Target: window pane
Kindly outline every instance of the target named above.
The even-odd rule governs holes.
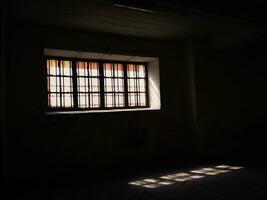
[[[117,79],[119,78],[115,79],[114,78],[115,88],[115,92],[124,92],[124,80],[122,79]]]
[[[47,79],[48,83],[47,81],[48,87],[48,92],[73,92],[72,81],[73,80],[69,77],[51,77],[49,75]]]
[[[70,76],[72,75],[71,63],[70,61],[62,60],[64,61],[60,61],[60,69],[61,75]]]
[[[89,78],[90,90],[90,92],[99,92],[100,91],[100,87],[99,78]]]
[[[49,97],[48,100],[48,106],[51,107],[60,107],[60,94],[49,93],[48,96]]]
[[[47,59],[47,74],[50,75],[55,75],[59,74],[58,61],[53,59],[49,59],[48,61]]]
[[[77,88],[78,86],[77,91],[80,92],[88,92],[89,88],[88,85],[89,87],[88,82],[88,78],[86,78],[78,77],[77,80]]]
[[[109,108],[110,107],[114,107],[114,101],[113,94],[111,93],[107,93],[104,95],[105,99],[105,107]]]
[[[89,62],[89,76],[99,76],[99,68],[98,63],[93,62]]]
[[[96,108],[100,107],[100,94],[98,93],[95,94],[95,93],[91,94],[90,95],[90,107],[92,108]]]
[[[139,103],[138,101],[139,105],[140,106],[146,106],[146,94],[144,93],[139,93]]]
[[[68,108],[73,107],[73,94],[69,93],[65,93],[61,94],[57,93],[49,93],[48,96],[49,97],[48,100],[48,106],[51,107],[57,107]]]
[[[125,107],[125,98],[124,93],[107,93],[104,95],[105,99],[105,107],[109,108],[114,107]]]
[[[81,108],[88,108],[89,106],[89,101],[88,94],[84,93],[78,93],[78,107]]]
[[[113,79],[111,78],[105,78],[104,81],[104,91],[107,92],[112,92],[114,88],[113,87]]]
[[[145,79],[139,79],[139,91],[141,92],[145,92],[146,90],[146,84]]]
[[[124,76],[123,69],[123,65],[121,64],[114,64],[114,67],[115,77],[123,77]]]
[[[76,68],[77,74],[77,76],[88,76],[88,68],[87,70],[88,66],[87,64],[89,63],[80,61],[76,63],[77,67],[77,70]]]
[[[59,77],[52,77],[48,76],[47,80],[48,88],[48,92],[60,92],[59,81]]]
[[[136,92],[137,91],[136,84],[136,79],[129,79],[127,80],[128,84],[128,91],[131,92]]]
[[[103,65],[104,75],[106,77],[112,77],[113,75],[113,69],[112,64],[108,63],[106,63]]]
[[[72,83],[72,79],[69,77],[61,77],[61,81],[63,88],[63,92],[73,92]]]
[[[94,62],[78,61],[77,64],[77,76],[99,76],[99,67],[98,63]]]
[[[136,69],[134,64],[128,64],[127,67],[127,76],[130,77],[136,77]]]
[[[138,106],[137,105],[137,93],[129,93],[128,96],[128,103],[130,107]]]
[[[145,77],[145,66],[143,65],[136,65],[138,73],[137,72],[138,75],[137,76],[141,78],[144,77]]]
[[[124,97],[124,93],[116,93],[115,96],[115,101],[116,107],[124,107],[125,106]]]
[[[63,99],[62,104],[63,104],[62,107],[73,107],[73,95],[71,94],[62,94],[62,101]]]

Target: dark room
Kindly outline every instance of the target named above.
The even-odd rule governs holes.
[[[239,2],[235,1],[141,0],[6,0],[1,3],[1,171],[3,190],[1,199],[82,200],[127,200],[228,199],[267,199],[267,91],[267,15],[267,3],[259,0]]]

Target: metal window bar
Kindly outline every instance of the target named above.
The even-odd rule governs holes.
[[[90,95],[91,89],[90,91],[91,87],[91,83],[92,85],[90,76],[91,74],[91,63],[89,62],[85,62],[86,66],[85,66],[87,69],[87,76],[88,74],[87,83],[87,87],[89,88],[85,88],[85,91],[88,91],[88,93],[89,94],[85,95],[85,100],[86,104],[88,103],[88,105],[85,106],[91,108],[92,103],[93,105],[93,100],[91,104],[91,101]],[[88,97],[88,101],[86,98],[86,97]],[[86,80],[85,78],[84,80]]]

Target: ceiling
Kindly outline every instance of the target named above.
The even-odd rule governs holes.
[[[265,20],[260,14],[262,12],[254,12],[254,15],[245,13],[245,9],[241,9],[233,6],[227,10],[227,4],[224,4],[224,7],[218,3],[209,4],[205,1],[201,4],[188,4],[189,1],[155,0],[120,0],[116,1],[108,0],[50,0],[43,1],[31,0],[18,1],[20,0],[9,0],[6,9],[8,16],[19,21],[38,24],[53,26],[73,28],[92,31],[109,33],[139,37],[172,40],[180,39],[189,35],[218,35],[226,33],[243,33],[260,32],[266,29]],[[116,6],[113,4],[126,5],[131,5],[132,7],[145,8],[142,10],[130,9],[126,7]],[[152,11],[154,12],[147,12],[143,10]]]

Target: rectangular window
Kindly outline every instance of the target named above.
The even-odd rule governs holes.
[[[74,107],[73,96],[73,79],[72,68],[72,64],[70,61],[66,60],[60,60],[50,59],[46,61],[47,65],[47,83],[48,103],[48,107],[53,108],[72,108]]]
[[[128,105],[131,107],[141,107],[146,105],[146,73],[145,66],[141,64],[127,64],[127,71],[128,91]]]
[[[48,111],[89,110],[127,109],[138,108],[144,108],[148,107],[148,94],[147,67],[146,63],[135,63],[116,61],[112,61],[81,59],[60,58],[52,57],[46,57],[47,81],[47,107]]]
[[[104,76],[104,106],[107,108],[114,108],[114,107],[118,108],[125,107],[125,100],[124,95],[125,97],[124,86],[124,75],[123,64],[113,63],[105,63],[103,64]]]
[[[76,63],[77,79],[77,90],[78,104],[78,108],[99,108],[101,104],[100,101],[100,78],[99,67],[98,63],[94,62],[81,61],[77,61]]]

